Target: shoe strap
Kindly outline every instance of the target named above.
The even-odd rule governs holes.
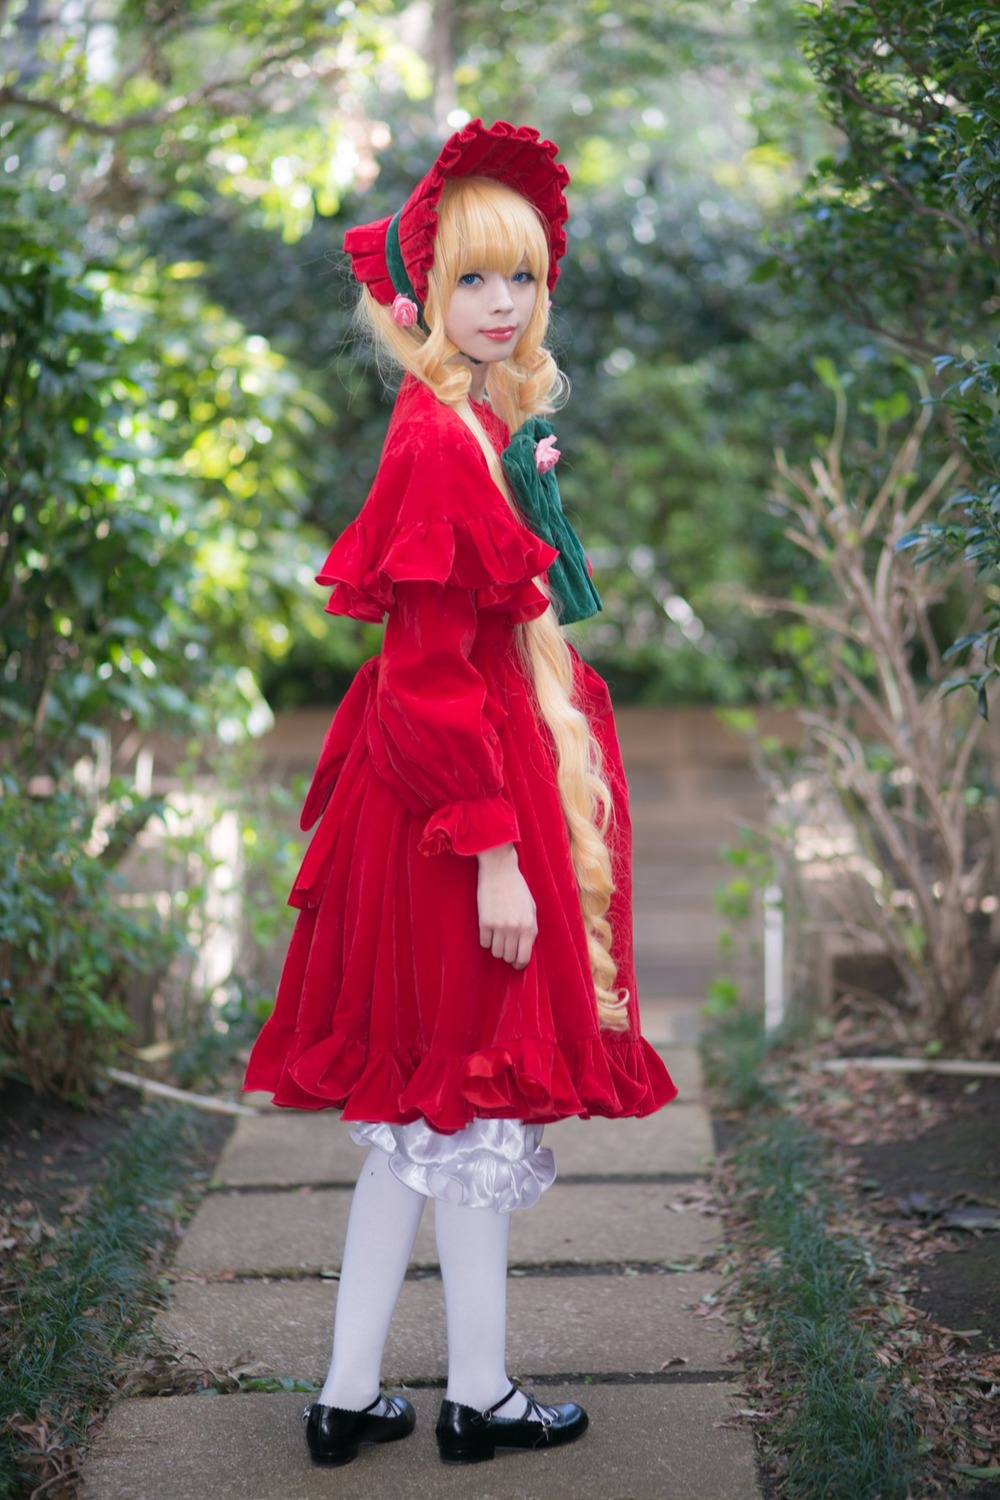
[[[512,1397],[518,1393],[519,1388],[516,1384],[512,1384],[510,1388],[502,1398],[490,1408],[482,1411],[481,1416],[484,1421],[489,1421]],[[532,1398],[526,1397],[529,1401]]]
[[[380,1391],[372,1403],[356,1412],[345,1409],[333,1407],[325,1408],[331,1410],[344,1411],[351,1415],[362,1415],[372,1411],[385,1399],[390,1411],[395,1415],[395,1409],[391,1399],[387,1397]],[[313,1409],[313,1405],[307,1405],[302,1414],[302,1420],[307,1421]],[[319,1402],[314,1404],[319,1407]]]
[[[507,1393],[492,1407],[481,1413],[482,1419],[488,1422],[515,1394],[522,1394],[530,1410],[536,1414],[541,1424],[546,1431],[552,1425],[553,1417],[549,1409],[544,1407],[531,1395],[516,1384],[512,1384]],[[526,1420],[523,1415],[519,1420]]]

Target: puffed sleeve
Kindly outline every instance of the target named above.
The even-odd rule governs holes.
[[[449,850],[464,856],[519,839],[516,816],[504,790],[502,752],[493,723],[484,679],[469,660],[476,631],[476,601],[472,591],[420,582],[396,584],[395,605],[388,617],[376,689],[374,722],[369,723],[369,742],[376,770],[412,810],[429,814],[419,847],[427,855]]]

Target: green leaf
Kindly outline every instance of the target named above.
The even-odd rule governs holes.
[[[759,285],[767,283],[773,280],[781,268],[783,263],[779,257],[774,256],[761,261],[753,270],[748,279],[750,285]]]

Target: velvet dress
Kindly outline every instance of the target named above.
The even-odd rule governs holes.
[[[626,784],[607,690],[601,678],[574,653],[576,699],[601,747],[615,811],[608,841],[616,887],[609,912],[618,985],[629,992],[629,1029],[619,1032],[599,1028],[586,938],[555,774],[554,750],[516,644],[515,625],[540,615],[547,603],[535,583],[557,554],[520,522],[495,484],[474,433],[425,386],[408,375],[398,394],[376,480],[360,514],[335,543],[317,580],[333,587],[327,610],[386,625],[381,653],[362,667],[333,718],[303,810],[302,827],[318,823],[289,900],[299,911],[273,1011],[253,1047],[244,1087],[272,1093],[275,1104],[302,1109],[340,1108],[346,1120],[403,1125],[419,1121],[446,1135],[484,1119],[542,1125],[570,1116],[635,1116],[654,1112],[677,1093],[661,1058],[640,1035],[631,930],[631,837]],[[520,972],[479,945],[476,852],[512,841],[537,909],[538,934],[528,966]],[[508,430],[484,403],[475,412],[499,453],[509,440]]]

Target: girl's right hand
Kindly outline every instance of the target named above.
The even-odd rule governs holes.
[[[481,945],[519,970],[527,967],[537,933],[536,907],[529,889],[520,871],[514,845],[510,843],[483,851],[477,855],[478,869],[477,899]]]

